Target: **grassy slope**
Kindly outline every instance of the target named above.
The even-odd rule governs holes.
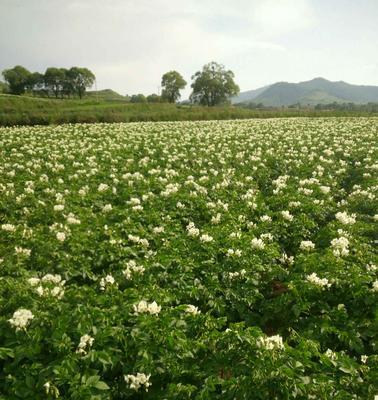
[[[104,101],[124,101],[126,100],[125,96],[123,96],[116,92],[110,89],[103,89],[105,90],[91,91],[87,91],[85,95],[93,99]]]
[[[222,119],[257,118],[288,116],[324,116],[331,113],[324,111],[307,111],[291,109],[263,110],[250,110],[232,107],[221,107],[209,108],[197,106],[186,106],[171,104],[132,104],[122,101],[107,101],[101,100],[97,101],[93,97],[80,100],[60,100],[8,95],[0,95],[0,126],[48,124],[90,122],[120,122],[153,121],[199,120]],[[331,115],[352,115],[344,112],[333,113]]]

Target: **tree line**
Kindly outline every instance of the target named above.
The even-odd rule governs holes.
[[[69,69],[51,67],[46,69],[45,73],[31,72],[21,66],[3,71],[3,76],[9,88],[9,94],[19,94],[30,93],[35,95],[52,96],[59,98],[78,96],[82,98],[87,88],[91,87],[95,80],[95,75],[86,68],[73,67]],[[226,70],[224,66],[215,62],[210,62],[192,76],[190,102],[207,106],[221,105],[229,103],[229,98],[239,93],[239,87],[234,81],[234,73],[230,70]],[[126,96],[126,100],[135,103],[151,103],[162,102],[175,103],[181,99],[181,91],[186,87],[187,83],[178,71],[169,71],[162,76],[161,83],[162,91],[161,95],[153,94],[146,97],[142,94]]]
[[[92,86],[95,81],[95,75],[89,69],[81,67],[71,67],[71,69],[51,67],[47,68],[44,74],[37,72],[31,72],[22,66],[18,65],[13,68],[4,70],[2,74],[8,87],[7,91],[11,94],[20,95],[26,93],[30,93],[34,95],[53,97],[57,98],[72,97],[78,96],[80,99],[84,96],[86,89]]]

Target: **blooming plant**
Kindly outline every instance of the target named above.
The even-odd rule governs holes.
[[[373,399],[378,392],[377,315],[378,278],[376,236],[378,218],[377,203],[377,118],[286,118],[262,120],[73,125],[0,128],[0,399],[49,399],[58,398],[74,400],[149,399],[157,400],[222,399]]]

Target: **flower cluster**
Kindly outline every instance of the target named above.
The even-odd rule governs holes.
[[[265,248],[265,244],[263,240],[260,238],[253,238],[251,242],[251,244],[252,248],[261,250]]]
[[[133,260],[131,260],[126,263],[126,269],[122,271],[122,272],[126,279],[130,280],[131,279],[133,274],[138,274],[142,275],[144,273],[145,269],[143,266],[137,265],[135,261]]]
[[[349,240],[345,237],[338,237],[340,238],[336,238],[331,241],[331,246],[333,254],[337,257],[346,256],[349,254]]]
[[[196,315],[201,313],[202,312],[198,309],[199,308],[193,305],[187,305],[185,312],[189,314]]]
[[[311,241],[301,241],[300,245],[300,249],[306,251],[310,251],[314,249],[315,248],[315,244]]]
[[[157,305],[155,301],[151,303],[146,302],[145,300],[141,300],[141,301],[133,306],[134,311],[135,315],[146,313],[148,313],[152,315],[157,315],[159,314],[161,310],[161,306]]]
[[[312,273],[312,274],[306,276],[306,280],[311,283],[322,288],[327,288],[331,287],[331,282],[330,284],[327,278],[319,278],[316,273]]]
[[[87,353],[86,349],[92,347],[94,340],[94,338],[87,334],[86,334],[82,336],[81,335],[80,341],[77,348],[76,353],[78,353],[84,355]]]
[[[16,328],[16,331],[20,330],[25,329],[30,322],[34,317],[34,316],[30,310],[25,309],[21,308],[14,312],[13,317],[7,321]]]
[[[105,290],[108,287],[113,287],[111,286],[117,287],[117,284],[114,278],[111,274],[108,274],[108,275],[102,278],[101,277],[100,284],[100,288],[101,290]]]
[[[186,228],[188,235],[194,237],[199,236],[200,232],[198,228],[196,228],[194,223],[192,222],[190,222],[187,226]]]
[[[124,378],[127,384],[129,384],[129,388],[134,390],[137,391],[141,388],[144,388],[145,391],[148,392],[148,388],[152,385],[149,381],[151,375],[146,375],[143,373],[139,373],[139,372],[135,375],[125,375]]]
[[[39,296],[49,296],[56,297],[60,300],[64,294],[64,290],[63,285],[64,287],[66,281],[61,279],[63,278],[58,274],[45,274],[42,278],[34,277],[28,279],[29,284],[34,287],[37,286],[36,291]]]
[[[345,212],[338,212],[335,216],[337,220],[341,223],[345,225],[350,225],[355,223],[356,221],[356,216],[355,214],[351,215],[349,215]]]

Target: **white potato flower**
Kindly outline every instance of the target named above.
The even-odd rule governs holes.
[[[189,236],[190,236],[194,237],[199,236],[200,232],[198,228],[196,228],[194,223],[192,222],[190,222],[187,226],[186,228]]]
[[[312,274],[306,276],[306,280],[311,283],[315,285],[323,288],[327,288],[331,287],[331,282],[330,284],[327,278],[319,278],[316,273],[312,273]]]
[[[198,309],[199,308],[193,305],[187,305],[185,312],[193,315],[197,315],[198,314],[202,312]]]
[[[260,238],[253,238],[251,242],[251,244],[252,248],[259,249],[263,249],[265,248],[265,244],[263,240]]]
[[[342,236],[341,237],[333,239],[331,242],[331,246],[333,254],[337,257],[346,256],[349,254],[349,241],[346,237]]]
[[[107,204],[102,208],[102,212],[106,213],[111,211],[112,210],[112,206],[111,204]]]
[[[144,313],[148,313],[152,315],[157,315],[159,314],[161,310],[161,306],[157,305],[155,301],[151,303],[147,303],[145,300],[141,300],[141,301],[133,306],[134,311],[135,315],[138,315]]]
[[[336,212],[335,218],[341,223],[345,225],[350,225],[355,223],[356,221],[356,216],[355,214],[349,215],[345,212],[338,212],[337,214]]]
[[[66,239],[66,234],[63,232],[57,232],[56,235],[57,240],[61,242],[64,242]]]
[[[10,224],[2,224],[1,226],[2,230],[9,232],[15,232],[16,228],[14,225]]]
[[[40,278],[32,277],[33,278],[29,278],[28,281],[31,286],[35,286],[39,284],[40,280]]]
[[[315,244],[311,241],[307,240],[309,241],[301,241],[300,245],[300,249],[302,250],[309,251],[314,249],[315,248]]]
[[[292,216],[289,211],[281,211],[281,214],[284,219],[290,221],[292,221],[294,217],[293,218],[293,214]]]
[[[146,392],[148,392],[148,388],[152,385],[149,381],[151,375],[146,375],[143,373],[139,373],[139,372],[135,375],[125,375],[124,378],[127,384],[129,384],[130,389],[137,391],[141,388],[143,387]]]
[[[94,338],[87,334],[81,336],[80,341],[77,348],[76,353],[83,354],[83,355],[87,353],[85,349],[88,348],[92,347],[94,340]]]
[[[102,278],[101,277],[100,284],[100,288],[101,290],[105,290],[106,287],[111,286],[117,286],[116,282],[114,278],[111,274],[109,274]]]
[[[34,317],[34,316],[30,310],[25,309],[21,308],[14,312],[13,317],[7,321],[16,328],[16,331],[23,329],[25,329],[30,322]]]
[[[212,242],[213,241],[213,237],[209,236],[211,235],[204,234],[200,236],[200,241],[204,243]]]
[[[98,192],[104,192],[108,190],[109,189],[109,185],[107,184],[101,183],[100,185],[99,183],[98,190],[97,188]]]

